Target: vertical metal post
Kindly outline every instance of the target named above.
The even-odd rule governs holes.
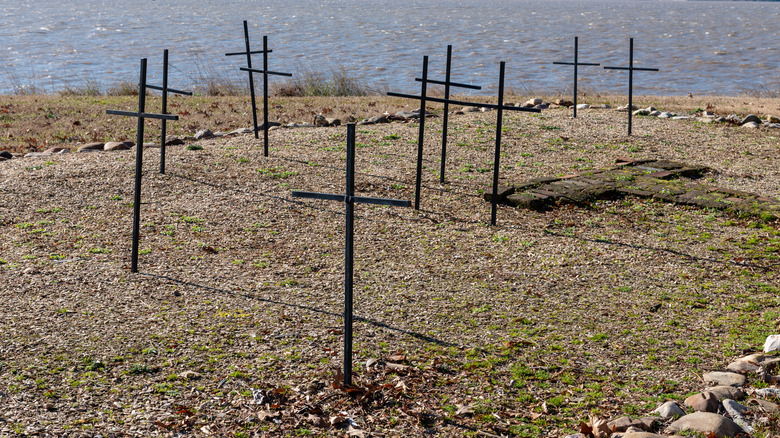
[[[162,91],[162,114],[167,114],[168,76],[168,50],[165,48],[163,58],[163,68]],[[162,119],[160,153],[161,151],[160,166],[160,173],[165,174],[166,143],[167,125],[167,120]]]
[[[442,142],[442,150],[440,172],[440,183],[445,183],[446,154],[447,142],[448,124],[449,102],[445,102],[444,106]],[[452,45],[447,45],[447,51],[445,81],[444,99],[449,100],[450,96],[451,63]]]
[[[249,81],[251,101],[253,118],[254,128],[254,135],[257,140],[258,137],[258,130],[256,108],[255,88],[254,85],[253,75],[250,71],[249,76]],[[250,48],[248,29],[248,25],[245,19],[243,23],[244,29],[245,41],[245,45],[247,60],[247,67],[251,69],[252,67]]]
[[[501,134],[502,130],[503,108],[504,90],[505,66],[505,62],[501,61],[500,66],[497,117],[496,138],[494,161],[493,184],[491,202],[491,225],[496,226],[497,207],[498,187],[500,160]]]
[[[268,133],[269,129],[268,122],[268,59],[267,36],[263,36],[263,82],[264,104],[264,156],[268,156],[269,153],[268,148]]]
[[[146,86],[147,59],[143,58],[140,63],[139,86],[138,117],[136,147],[136,162],[134,204],[134,211],[131,262],[131,272],[135,273],[138,272],[138,255],[140,223],[141,188],[143,155],[144,121]]]
[[[346,387],[352,383],[352,376],[353,310],[353,252],[354,234],[353,230],[354,210],[354,204],[353,200],[354,192],[355,124],[348,124],[347,129],[346,197],[345,247],[345,296],[344,319],[344,333],[345,337],[344,350],[344,379],[343,383]]]
[[[629,71],[629,92],[628,115],[628,135],[631,136],[632,130],[633,96],[633,38],[630,38],[630,59],[628,73]]]
[[[573,92],[574,98],[573,102],[574,104],[573,117],[576,118],[577,116],[577,102],[578,90],[577,86],[578,82],[578,38],[579,37],[575,36],[574,49],[574,77]]]
[[[424,134],[425,125],[427,84],[428,56],[424,56],[422,78],[420,108],[420,118],[418,134],[418,145],[416,177],[415,204],[414,209],[419,211],[420,205],[421,179],[422,169]]]

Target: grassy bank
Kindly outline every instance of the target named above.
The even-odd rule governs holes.
[[[105,109],[136,110],[137,97],[124,95],[86,95],[69,93],[62,95],[31,95],[3,96],[0,100],[0,149],[17,153],[43,150],[52,146],[72,147],[80,143],[102,141],[135,140],[136,123],[130,118],[105,115]],[[393,114],[400,110],[417,108],[412,101],[376,95],[343,97],[325,96],[291,97],[277,96],[271,98],[269,120],[285,123],[296,122],[311,122],[316,113],[345,120],[350,117],[360,120],[387,112]],[[180,115],[180,121],[168,123],[168,134],[182,136],[191,135],[201,128],[228,132],[235,129],[252,126],[249,96],[215,96],[199,95],[191,97],[169,97],[169,112]],[[636,96],[634,103],[642,107],[651,105],[663,110],[687,114],[708,110],[722,115],[733,114],[745,115],[752,113],[763,117],[767,114],[780,114],[780,99],[740,97],[692,97]],[[622,105],[626,103],[626,96],[594,94],[580,96],[579,103]],[[506,100],[520,102],[533,97],[542,97],[548,100],[571,97],[564,95],[509,95]],[[159,122],[147,121],[147,141],[159,142]],[[147,101],[149,111],[159,111],[161,98],[151,95]],[[441,105],[431,104],[429,110],[440,111]],[[491,101],[491,97],[478,97],[485,102]]]

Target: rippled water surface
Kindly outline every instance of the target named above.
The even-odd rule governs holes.
[[[269,35],[270,69],[280,71],[327,71],[344,66],[378,90],[414,91],[413,77],[420,74],[423,55],[430,55],[430,77],[442,78],[447,44],[453,44],[453,80],[483,85],[488,93],[497,86],[499,61],[507,61],[507,86],[520,90],[570,90],[572,70],[550,63],[571,58],[574,36],[579,36],[580,61],[622,66],[628,65],[629,37],[635,38],[635,67],[659,67],[660,73],[635,73],[636,92],[654,94],[738,94],[742,92],[780,88],[780,2],[710,2],[570,0],[398,0],[387,2],[348,0],[289,0],[282,2],[239,0],[206,1],[202,0],[39,0],[6,1],[0,13],[0,93],[11,93],[27,85],[50,91],[93,82],[105,87],[119,80],[137,81],[138,59],[148,57],[150,82],[159,81],[163,49],[170,49],[171,85],[181,88],[194,84],[201,75],[244,78],[236,69],[244,60],[223,53],[244,50],[242,20],[248,20],[253,49],[261,48],[263,35]],[[627,74],[595,67],[580,68],[580,88],[621,92],[627,88]],[[257,55],[255,67],[263,62]]]

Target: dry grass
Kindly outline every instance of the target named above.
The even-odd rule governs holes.
[[[261,143],[248,136],[200,142],[204,149],[169,148],[168,175],[157,174],[158,154],[150,148],[145,158],[140,274],[128,272],[134,152],[74,154],[0,162],[0,268],[4,309],[0,317],[0,435],[84,433],[123,436],[164,436],[175,433],[197,436],[344,436],[345,430],[316,422],[345,414],[361,429],[383,436],[467,436],[471,435],[564,436],[589,416],[642,416],[666,399],[680,400],[701,388],[701,372],[723,368],[731,359],[757,350],[780,318],[779,225],[683,206],[631,199],[599,202],[590,209],[562,208],[545,213],[500,208],[498,227],[488,227],[489,207],[480,194],[490,183],[495,113],[472,113],[451,118],[447,184],[438,184],[440,119],[429,119],[424,160],[422,211],[359,205],[356,230],[356,391],[352,396],[330,387],[340,362],[343,254],[341,205],[290,198],[291,189],[340,192],[344,183],[344,128],[271,130],[271,157],[262,157]],[[585,171],[611,165],[618,156],[669,158],[712,167],[707,180],[714,185],[780,197],[775,132],[650,118],[635,118],[636,137],[625,136],[625,114],[593,109],[574,120],[559,108],[539,115],[506,114],[502,182]],[[417,130],[412,122],[358,127],[357,194],[409,200],[413,196]],[[381,98],[312,99],[275,99],[274,115],[291,120],[330,108],[331,114],[365,116],[412,107],[405,101]],[[193,98],[177,104],[211,128],[247,126],[248,117],[235,107],[244,100]],[[53,100],[19,97],[5,107],[19,122],[22,106],[56,110]],[[101,113],[110,101],[79,108],[84,131],[107,118]],[[262,392],[264,404],[252,404],[253,390]],[[755,436],[777,434],[777,422]],[[42,112],[24,115],[40,122]]]

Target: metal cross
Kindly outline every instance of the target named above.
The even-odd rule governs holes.
[[[411,201],[391,199],[354,196],[354,175],[355,139],[355,124],[347,124],[347,149],[346,172],[346,194],[336,194],[296,191],[291,192],[293,197],[338,201],[345,203],[345,214],[346,218],[345,233],[345,275],[344,288],[345,292],[344,311],[344,378],[343,385],[351,385],[352,372],[353,306],[353,281],[354,203],[407,207],[411,206]]]
[[[422,158],[425,106],[426,99],[433,102],[448,103],[465,106],[497,109],[497,122],[493,185],[492,192],[491,225],[496,225],[498,189],[498,179],[502,130],[503,110],[531,112],[540,112],[540,109],[504,105],[503,101],[504,95],[504,82],[505,62],[500,62],[498,104],[488,104],[468,102],[451,99],[446,99],[426,96],[426,84],[433,81],[427,79],[428,56],[424,56],[423,65],[422,91],[420,96],[389,92],[388,96],[416,99],[421,101],[420,107],[421,113],[419,133],[415,198],[415,209],[419,210],[422,166]]]
[[[553,62],[553,64],[560,65],[574,65],[573,97],[573,117],[576,118],[577,116],[577,100],[578,92],[577,94],[578,76],[578,66],[599,66],[599,63],[578,63],[578,37],[575,36],[574,45],[574,62]]]
[[[178,116],[169,114],[160,114],[146,113],[145,110],[147,59],[143,58],[140,63],[138,112],[114,110],[106,110],[107,114],[135,117],[138,119],[136,145],[136,165],[135,172],[134,209],[131,263],[131,272],[138,272],[138,250],[140,222],[141,188],[143,155],[144,131],[144,119],[178,120]]]
[[[439,81],[428,79],[426,82],[439,85],[444,85],[444,99],[450,99],[450,87],[456,87],[477,90],[481,90],[482,86],[477,86],[455,82],[451,82],[451,67],[452,45],[447,45],[447,51],[445,81]],[[448,129],[449,102],[445,102],[443,112],[442,139],[442,143],[440,171],[440,183],[444,184],[445,180],[446,154]],[[415,81],[423,82],[423,78],[415,78]],[[421,123],[421,130],[425,129]]]
[[[660,71],[656,68],[639,68],[633,67],[634,60],[633,43],[633,38],[630,38],[630,48],[629,67],[604,67],[604,69],[617,70],[627,70],[629,73],[629,92],[628,115],[628,135],[630,136],[632,133],[633,93],[633,71]]]
[[[268,156],[268,132],[269,128],[268,115],[268,75],[286,76],[291,77],[291,73],[276,72],[268,70],[268,53],[273,52],[267,48],[267,36],[263,36],[263,50],[259,51],[251,51],[250,48],[247,20],[244,20],[245,52],[241,52],[227,53],[226,56],[246,55],[247,59],[247,67],[241,67],[239,70],[249,72],[250,91],[253,115],[254,131],[255,138],[258,138],[258,132],[261,128],[257,125],[256,104],[253,75],[255,73],[259,73],[263,74],[263,94],[264,122],[262,128],[264,132],[264,156]],[[251,55],[263,53],[263,69],[252,69]]]
[[[168,50],[165,48],[163,56],[163,71],[162,86],[146,85],[147,88],[158,90],[162,92],[162,114],[167,114],[167,103],[168,93],[178,94],[191,96],[192,92],[168,88]],[[167,120],[162,118],[160,153],[161,151],[160,170],[160,174],[165,174],[165,164]]]

